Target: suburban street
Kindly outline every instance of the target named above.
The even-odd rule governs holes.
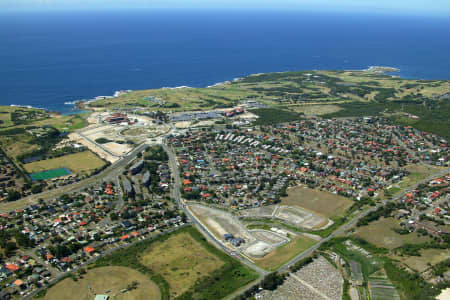
[[[175,200],[179,206],[184,212],[195,226],[199,229],[206,238],[218,248],[221,249],[227,253],[230,251],[208,231],[191,213],[185,206],[181,198],[180,192],[181,184],[179,173],[178,164],[175,156],[171,149],[165,144],[161,144],[167,153],[169,157],[169,167],[171,168],[171,172],[174,179],[174,186],[172,192]],[[259,273],[260,276],[264,276],[269,273],[265,270],[255,265],[249,261],[241,257],[242,256],[233,256],[240,260],[244,264],[250,267]]]
[[[251,288],[255,284],[261,281],[269,272],[257,266],[253,263],[240,255],[232,254],[229,249],[208,230],[189,210],[182,199],[180,190],[182,187],[180,176],[179,165],[174,151],[162,140],[161,145],[168,155],[168,164],[171,171],[172,181],[173,185],[171,190],[171,194],[178,207],[184,212],[192,224],[216,247],[224,251],[255,271],[260,275],[259,279],[236,291],[227,297],[227,299],[240,294]],[[37,202],[39,198],[44,198],[56,197],[65,193],[80,191],[94,184],[99,181],[113,181],[117,187],[118,198],[115,207],[117,213],[124,205],[119,177],[124,167],[134,160],[140,152],[151,144],[148,142],[142,144],[137,147],[126,156],[114,163],[98,174],[74,184],[31,196],[18,201],[22,207],[29,205],[34,202]],[[405,190],[399,192],[390,199],[385,200],[370,208],[362,212],[357,216],[344,224],[327,237],[322,239],[313,246],[299,254],[281,267],[277,272],[284,272],[288,271],[289,267],[310,255],[322,245],[351,228],[361,219],[389,202],[398,200],[405,194],[416,188],[421,184],[429,181],[434,178],[445,175],[450,173],[450,168],[446,168],[436,173],[431,175]],[[55,283],[61,279],[69,273],[74,272],[92,263],[101,257],[109,254],[116,250],[125,248],[141,241],[137,240],[129,244],[126,244],[110,249],[90,259],[83,264],[68,272],[61,272],[53,268],[49,268],[54,277],[49,284]],[[22,299],[29,299],[44,288],[40,288]],[[33,249],[24,254],[36,257]],[[173,231],[179,228],[175,228],[159,234],[165,234]],[[151,234],[146,239],[152,238],[156,234]],[[0,206],[4,211],[6,206]],[[43,262],[38,258],[39,263]]]
[[[354,225],[362,218],[374,211],[383,206],[389,202],[395,201],[401,198],[405,194],[416,188],[421,184],[428,182],[434,178],[442,176],[450,173],[450,169],[446,168],[438,173],[431,175],[417,183],[413,186],[405,190],[398,193],[392,199],[388,199],[365,211],[360,214],[355,218],[346,223],[330,235],[319,242],[310,248],[301,253],[294,258],[278,270],[281,271],[285,271],[292,265],[311,254],[311,253],[317,249],[324,243],[328,241],[349,229]]]
[[[0,211],[9,211],[14,209],[23,208],[37,202],[41,198],[43,199],[54,198],[66,193],[79,191],[94,184],[99,181],[115,181],[117,176],[121,173],[123,168],[133,160],[136,158],[137,154],[144,150],[148,145],[147,143],[143,143],[134,149],[126,156],[109,166],[104,170],[99,173],[81,181],[55,189],[42,192],[42,193],[32,195],[13,202],[9,202],[0,204]]]

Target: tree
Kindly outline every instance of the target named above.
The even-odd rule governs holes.
[[[263,280],[261,284],[262,288],[266,290],[274,290],[285,281],[283,276],[278,274],[275,272],[272,273],[268,274]]]
[[[33,185],[31,189],[31,191],[33,194],[37,194],[42,192],[42,186],[38,185]]]
[[[21,194],[18,191],[11,189],[9,191],[8,189],[7,196],[6,200],[9,201],[15,201],[21,198]]]

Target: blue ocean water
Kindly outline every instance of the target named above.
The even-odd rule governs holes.
[[[68,113],[72,108],[63,102],[103,95],[111,95],[115,90],[154,88],[183,85],[201,87],[254,73],[294,70],[327,69],[362,69],[372,65],[383,65],[401,68],[399,75],[408,78],[439,79],[450,79],[450,18],[438,18],[411,16],[344,14],[274,11],[239,11],[148,10],[144,11],[74,12],[30,12],[0,13],[0,104],[18,104],[35,106]]]

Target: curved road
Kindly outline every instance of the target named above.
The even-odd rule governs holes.
[[[175,155],[171,149],[164,143],[161,145],[168,155],[169,159],[169,166],[171,170],[172,177],[174,184],[172,191],[172,195],[178,205],[184,212],[196,227],[201,231],[204,236],[218,248],[221,249],[227,253],[231,252],[219,241],[198,221],[196,217],[192,215],[190,211],[185,206],[181,198],[180,191],[181,185],[180,174],[177,161]],[[244,264],[248,266],[254,270],[258,272],[261,277],[262,277],[269,273],[265,270],[253,264],[247,260],[239,256],[235,255],[234,257]]]

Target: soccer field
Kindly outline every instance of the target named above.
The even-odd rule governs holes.
[[[72,173],[67,169],[65,168],[57,168],[59,169],[54,169],[41,172],[35,173],[30,174],[30,178],[31,177],[33,181],[45,180],[57,177],[69,175]]]

